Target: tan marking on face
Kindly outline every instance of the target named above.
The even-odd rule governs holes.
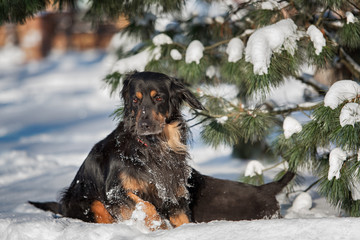
[[[143,94],[140,92],[136,92],[136,94],[135,94],[138,99],[142,99],[143,98]]]
[[[167,118],[160,113],[156,113],[153,109],[152,111],[152,115],[154,120],[155,120],[161,124],[164,124],[166,119]]]
[[[91,208],[90,208],[94,215],[95,221],[97,223],[113,223],[114,221],[114,220],[103,204],[100,201],[96,200],[91,204]]]
[[[156,90],[151,90],[150,95],[152,98],[156,96],[158,94]]]
[[[169,124],[166,124],[164,128],[163,133],[166,139],[169,146],[174,152],[179,153],[184,153],[188,150],[187,149],[186,145],[181,142],[181,136],[179,126],[179,122],[173,122]]]
[[[170,217],[169,219],[171,224],[175,227],[178,227],[186,223],[189,223],[190,222],[188,216],[183,212],[179,212],[171,216]]]

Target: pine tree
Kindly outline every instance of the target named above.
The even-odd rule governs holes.
[[[162,72],[183,79],[200,98],[207,110],[203,111],[192,111],[196,123],[202,126],[201,137],[207,144],[216,147],[222,144],[233,146],[241,143],[268,142],[277,160],[276,165],[286,161],[291,171],[310,170],[318,179],[318,190],[330,203],[343,209],[351,216],[360,216],[360,183],[360,96],[358,54],[360,46],[360,23],[359,19],[360,1],[356,0],[230,1],[225,10],[216,16],[201,13],[184,16],[184,6],[188,1],[149,0],[145,1],[105,1],[91,0],[86,17],[95,20],[109,20],[125,14],[129,20],[129,26],[121,33],[123,37],[133,37],[137,40],[131,49],[120,48],[116,51],[119,60],[104,80],[111,88],[112,93],[117,92],[121,85],[121,80],[129,70],[146,70]],[[270,91],[282,85],[289,77],[307,85],[318,94],[306,96],[306,101],[295,105],[277,106],[265,100]],[[303,66],[314,66],[318,69],[325,68],[333,68],[340,64],[349,72],[348,81],[339,81],[329,89],[302,72]],[[0,20],[4,22],[9,21],[23,21],[45,7],[48,1],[23,1],[26,11],[20,12],[14,9],[15,1],[2,2]],[[224,83],[238,91],[233,96],[220,96],[210,91],[204,91],[202,86],[224,87]],[[262,174],[264,170],[254,165],[257,174],[243,178],[248,182],[259,184],[263,182]],[[60,7],[76,5],[74,0],[54,1]],[[225,6],[221,1],[197,1],[199,4]],[[291,116],[302,114],[306,120],[301,124]],[[113,113],[121,118],[121,108]],[[252,101],[255,95],[257,102]]]

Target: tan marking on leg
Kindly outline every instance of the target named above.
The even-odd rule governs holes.
[[[131,217],[134,210],[134,208],[130,208],[129,206],[125,205],[124,205],[120,207],[120,212],[121,220],[129,220]]]
[[[152,231],[159,229],[167,229],[167,227],[165,223],[161,218],[156,209],[154,205],[149,202],[142,199],[133,193],[131,192],[130,191],[127,195],[137,204],[143,204],[143,209],[142,209],[146,216],[145,219],[145,223],[146,227],[150,229]],[[161,225],[160,226],[154,225],[154,221],[160,221],[161,223]]]
[[[96,200],[92,203],[91,207],[91,211],[93,212],[96,224],[97,223],[113,223],[114,221],[114,220],[105,207],[100,201]]]
[[[178,227],[186,223],[189,223],[190,222],[188,216],[183,212],[179,212],[181,213],[177,213],[171,216],[170,217],[169,219],[171,224],[175,227]]]

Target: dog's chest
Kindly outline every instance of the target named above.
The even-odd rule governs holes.
[[[130,191],[150,198],[154,197],[161,200],[162,203],[169,202],[173,204],[178,204],[179,199],[184,198],[188,198],[187,183],[190,176],[191,169],[187,164],[186,157],[173,152],[164,150],[162,147],[136,145],[129,151],[123,152],[119,152],[120,159],[123,163],[124,168],[120,169],[119,178],[121,186],[127,191]]]

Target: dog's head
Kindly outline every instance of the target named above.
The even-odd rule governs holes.
[[[146,135],[153,135],[161,133],[166,125],[176,120],[181,116],[180,107],[183,101],[187,102],[192,108],[201,110],[205,108],[195,97],[179,80],[170,77],[164,74],[152,72],[135,72],[135,73],[128,75],[124,81],[122,92],[121,92],[124,103],[124,119],[126,127],[129,128],[137,134],[141,136]]]

